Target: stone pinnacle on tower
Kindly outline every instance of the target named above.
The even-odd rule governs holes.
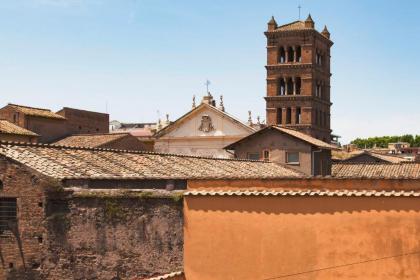
[[[328,30],[326,25],[325,24],[323,31],[321,33],[322,35],[329,39],[330,39],[330,34]]]
[[[307,18],[304,23],[305,24],[305,28],[314,28],[315,26],[315,24],[310,14],[309,14]]]
[[[272,31],[276,29],[278,26],[276,21],[275,20],[273,15],[268,23],[268,31]]]

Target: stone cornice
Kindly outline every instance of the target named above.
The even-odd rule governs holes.
[[[301,34],[308,35],[312,35],[316,36],[330,46],[332,46],[333,42],[329,39],[322,35],[321,33],[314,29],[310,28],[305,28],[307,29],[284,30],[276,30],[263,32],[268,39],[272,39],[284,37],[289,37],[295,35],[303,35]]]
[[[315,101],[321,103],[325,105],[331,106],[332,104],[331,102],[311,96],[305,95],[285,95],[281,96],[266,96],[263,98],[267,101]]]
[[[308,68],[306,69],[314,68],[314,65],[310,63],[283,63],[281,64],[277,64],[267,65],[264,67],[268,70],[289,69],[297,69]]]
[[[324,75],[326,75],[330,77],[332,76],[332,74],[324,71],[320,66],[310,63],[281,63],[277,64],[273,64],[267,65],[265,66],[266,70],[273,70],[292,69],[312,69]]]

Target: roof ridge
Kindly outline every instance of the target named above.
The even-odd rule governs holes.
[[[0,146],[3,145],[25,146],[38,147],[61,149],[78,150],[103,151],[121,153],[141,154],[150,155],[167,156],[171,156],[187,158],[193,158],[215,160],[229,161],[244,162],[252,162],[269,163],[273,164],[273,162],[260,160],[241,159],[233,158],[220,158],[200,156],[179,154],[169,153],[162,153],[147,151],[124,150],[120,149],[101,148],[93,147],[74,146],[53,144],[39,143],[18,142],[14,141],[8,141],[0,140]]]
[[[62,139],[64,139],[70,137],[76,136],[74,137],[81,136],[95,136],[112,135],[130,135],[130,133],[128,132],[117,132],[113,133],[110,132],[106,133],[88,133],[76,134],[72,134]]]
[[[7,104],[13,106],[17,107],[21,107],[31,109],[33,109],[45,111],[54,112],[50,109],[42,108],[34,107],[23,105],[16,104],[10,103]]]
[[[396,158],[402,159],[402,158],[394,154],[382,154],[377,152],[371,151],[365,151],[365,152],[375,155],[384,156]]]
[[[285,24],[278,26],[277,28],[285,27],[299,22],[300,23],[305,23],[303,22],[305,21],[298,20]]]
[[[341,162],[333,163],[333,165],[397,165],[416,164],[420,164],[420,162],[412,161],[404,161],[395,163],[393,162],[351,162],[339,161]]]

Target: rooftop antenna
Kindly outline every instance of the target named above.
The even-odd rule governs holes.
[[[300,3],[298,7],[299,13],[299,21],[301,18],[301,7]]]
[[[106,101],[105,108],[106,106],[105,111],[108,115],[108,101]]]
[[[211,84],[209,80],[207,79],[205,83],[206,87],[207,93],[209,93],[209,85]]]

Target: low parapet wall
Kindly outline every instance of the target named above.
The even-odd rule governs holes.
[[[48,242],[45,259],[42,268],[43,273],[47,279],[131,279],[176,271],[182,269],[183,261],[183,234],[182,195],[173,192],[120,190],[82,190],[74,192],[70,197],[65,200],[52,199],[48,202],[47,213]]]

